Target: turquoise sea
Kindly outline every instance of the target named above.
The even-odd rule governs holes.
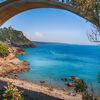
[[[100,85],[98,76],[100,73],[100,46],[95,46],[77,45],[73,45],[57,43],[36,43],[38,47],[36,48],[23,48],[27,53],[28,54],[17,56],[17,57],[23,60],[26,60],[30,62],[29,68],[30,66],[31,70],[30,71],[19,73],[18,76],[22,78],[31,80],[37,83],[39,83],[40,80],[45,80],[47,85],[49,85],[58,88],[67,88],[65,84],[61,79],[67,77],[72,76],[76,76],[86,81],[88,85],[93,87],[98,95],[100,95]]]

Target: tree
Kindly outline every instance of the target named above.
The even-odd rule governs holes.
[[[94,42],[100,42],[100,29],[97,29],[96,27],[94,28],[88,33],[87,32],[87,36],[89,40],[89,41]]]
[[[93,24],[94,29],[90,30],[92,31],[87,34],[89,35],[87,35],[89,40],[93,42],[100,42],[99,37],[100,39],[100,0],[73,0],[71,1],[73,6],[80,10],[81,14],[85,16],[85,17],[90,19],[90,20],[94,25]]]
[[[90,19],[91,21],[92,23],[93,21],[94,25],[96,25],[97,28],[100,28],[100,1],[98,0],[71,0],[73,7],[75,7],[80,10],[81,14],[82,14],[86,17]]]

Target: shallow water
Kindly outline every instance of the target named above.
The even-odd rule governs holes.
[[[40,80],[46,80],[46,84],[51,85],[58,88],[66,88],[65,83],[60,79],[63,78],[68,77],[73,75],[78,77],[86,81],[90,87],[92,84],[92,86],[96,91],[97,94],[100,95],[100,84],[98,79],[98,75],[100,72],[100,46],[87,46],[77,45],[73,45],[50,43],[37,43],[38,47],[36,48],[23,48],[27,53],[28,54],[18,56],[20,59],[29,61],[30,63],[29,68],[30,66],[31,70],[27,72],[23,72],[18,74],[19,77],[29,79],[36,82],[37,83],[39,83]]]

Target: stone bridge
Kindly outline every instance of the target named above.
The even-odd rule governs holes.
[[[39,8],[54,8],[63,9],[71,12],[78,15],[83,18],[89,21],[94,24],[96,23],[92,22],[92,21],[89,16],[84,16],[84,13],[80,12],[79,9],[78,9],[72,6],[74,5],[71,4],[71,0],[4,0],[4,2],[1,2],[0,5],[0,26],[12,17],[22,12],[30,9]]]

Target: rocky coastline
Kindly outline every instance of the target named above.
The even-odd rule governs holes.
[[[66,90],[67,91],[63,90],[60,90],[55,88],[49,87],[45,85],[39,84],[41,85],[36,84],[33,82],[21,79],[17,77],[16,73],[30,70],[29,66],[28,68],[29,62],[21,60],[17,58],[16,59],[16,55],[20,55],[25,54],[27,53],[20,48],[18,47],[12,47],[12,45],[9,49],[9,55],[5,57],[0,57],[0,88],[1,86],[0,90],[2,90],[5,85],[5,84],[2,83],[6,82],[4,83],[11,82],[16,86],[23,89],[20,89],[24,91],[24,96],[25,94],[24,98],[27,100],[31,97],[32,100],[34,100],[34,98],[38,98],[38,100],[42,100],[40,99],[43,98],[43,100],[82,100],[82,98],[80,94],[73,93],[72,91]],[[29,92],[30,91],[32,92]]]
[[[6,57],[2,57],[4,58],[0,57],[0,76],[7,76],[11,73],[16,73],[24,71],[26,71],[30,70],[29,66],[28,68],[29,62],[20,60],[17,58],[16,59],[16,55],[26,54],[26,52],[25,52],[19,48],[17,47],[10,47],[9,50],[9,55]]]

